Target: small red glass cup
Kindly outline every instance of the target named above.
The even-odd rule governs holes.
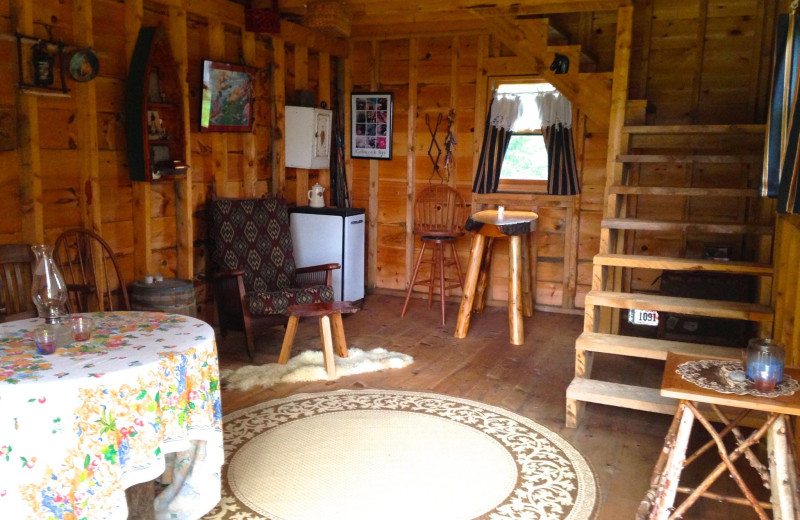
[[[776,364],[760,363],[762,364],[755,364],[753,372],[753,379],[754,387],[758,392],[769,393],[774,391],[777,384],[781,380],[782,372],[782,368]]]
[[[37,327],[33,333],[33,337],[38,353],[45,355],[52,354],[55,352],[56,340],[56,332],[52,329],[48,327]]]
[[[73,340],[76,342],[88,341],[91,337],[94,326],[94,321],[91,317],[79,315],[74,315],[70,317],[70,323],[72,330]]]

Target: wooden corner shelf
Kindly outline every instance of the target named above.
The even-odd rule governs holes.
[[[185,174],[187,167],[185,142],[184,110],[180,80],[177,72],[178,68],[172,56],[168,39],[163,26],[141,27],[133,54],[126,89],[126,129],[130,178],[134,181],[154,182],[179,178]]]

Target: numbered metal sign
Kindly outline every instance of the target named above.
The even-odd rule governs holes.
[[[658,312],[645,310],[630,309],[629,312],[628,319],[629,323],[637,325],[653,326],[657,326],[659,321]]]

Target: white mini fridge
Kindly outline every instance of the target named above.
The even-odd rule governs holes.
[[[353,208],[315,208],[305,206],[290,208],[290,224],[296,267],[304,267],[328,263],[339,263],[342,269],[333,270],[333,285],[336,301],[357,301],[364,298],[365,232],[365,210]]]

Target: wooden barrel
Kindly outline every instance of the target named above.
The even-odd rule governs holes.
[[[190,280],[180,279],[166,279],[146,284],[144,280],[134,281],[131,293],[131,310],[160,311],[196,317],[197,310],[194,287]]]

